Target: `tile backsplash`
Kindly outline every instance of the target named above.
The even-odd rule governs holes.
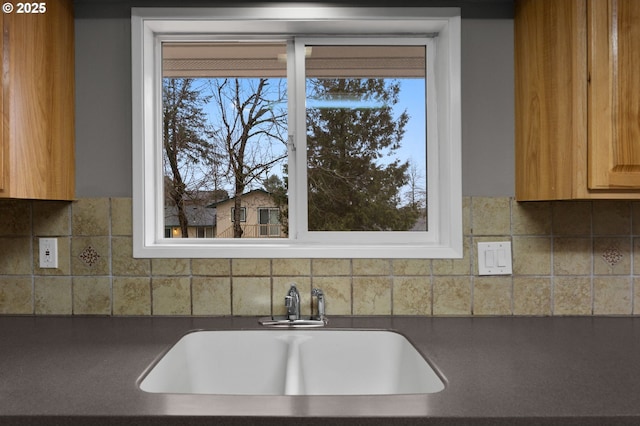
[[[81,199],[73,203],[0,199],[0,314],[47,315],[114,315],[118,316],[177,315],[267,315],[284,313],[283,298],[289,283],[296,282],[301,292],[305,314],[311,311],[311,287],[320,287],[327,294],[327,315],[523,315],[640,315],[640,203],[624,201],[583,201],[519,203],[508,197],[464,197],[464,258],[458,260],[397,259],[133,259],[132,253],[131,198]],[[477,276],[477,241],[512,241],[513,276]],[[38,263],[38,237],[58,237],[59,264],[57,269],[40,269]]]

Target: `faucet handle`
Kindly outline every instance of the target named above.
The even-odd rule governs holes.
[[[284,297],[284,306],[288,308],[292,306],[293,302],[293,297],[288,295]]]
[[[318,315],[317,315],[319,320],[325,320],[325,299],[324,294],[322,290],[318,288],[313,288],[312,291],[312,297],[316,296],[317,300],[317,309]]]

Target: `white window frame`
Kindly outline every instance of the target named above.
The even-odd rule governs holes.
[[[298,6],[266,6],[247,8],[132,8],[133,206],[133,257],[304,258],[462,258],[461,129],[460,57],[460,17],[458,8],[365,8]],[[190,41],[267,39],[290,40],[295,36],[294,42],[289,44],[289,52],[296,60],[288,62],[288,75],[296,75],[295,82],[289,84],[289,130],[292,140],[289,150],[289,169],[295,171],[295,178],[290,177],[289,237],[280,239],[164,239],[161,131],[161,45],[163,41]],[[306,220],[306,183],[305,114],[296,114],[296,105],[305,105],[304,78],[304,44],[362,43],[369,39],[372,45],[391,38],[402,43],[427,43],[427,133],[428,231],[352,232],[308,232]]]

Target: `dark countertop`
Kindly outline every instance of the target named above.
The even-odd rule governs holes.
[[[503,317],[495,318],[357,317],[331,318],[330,328],[368,328],[397,330],[408,337],[437,367],[446,379],[448,387],[442,392],[426,395],[368,396],[242,396],[151,394],[138,390],[137,379],[159,355],[188,331],[195,329],[258,329],[256,318],[205,318],[17,317],[0,317],[0,425],[74,425],[78,424],[189,425],[219,424],[242,425],[390,425],[456,425],[460,424],[489,425],[535,424],[590,425],[640,424],[640,318],[608,318],[604,317],[550,318]]]

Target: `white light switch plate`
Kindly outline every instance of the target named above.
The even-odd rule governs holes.
[[[479,275],[508,275],[512,274],[511,242],[478,242],[478,271]]]

